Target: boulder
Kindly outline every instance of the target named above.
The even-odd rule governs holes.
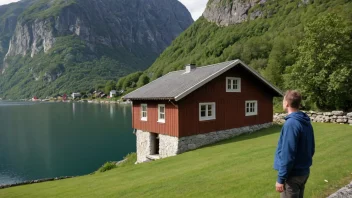
[[[345,119],[337,119],[336,122],[339,123],[346,123],[348,121]]]
[[[347,117],[352,117],[352,112],[351,112],[347,114]]]
[[[338,116],[343,116],[344,114],[344,112],[342,111],[332,111],[332,114]]]
[[[324,112],[323,115],[326,116],[331,116],[334,115],[330,112]]]

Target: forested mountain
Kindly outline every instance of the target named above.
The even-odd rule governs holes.
[[[9,5],[0,6],[0,97],[15,99],[32,97],[34,96],[43,97],[72,92],[93,90],[96,85],[107,80],[115,80],[132,72],[148,68],[165,48],[171,44],[172,40],[191,25],[193,21],[189,12],[178,0],[23,0]]]
[[[120,89],[131,90],[171,71],[182,69],[186,63],[194,63],[199,66],[235,59],[240,59],[254,68],[273,83],[282,89],[292,88],[301,90],[305,96],[305,105],[309,108],[334,109],[346,109],[351,107],[352,97],[352,59],[351,54],[352,18],[352,0],[337,0],[331,1],[321,0],[210,0],[202,17],[198,20],[177,38],[173,41],[172,45],[165,50],[150,68],[142,73],[135,73],[121,79],[116,86]]]

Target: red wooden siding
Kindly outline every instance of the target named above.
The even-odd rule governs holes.
[[[167,101],[133,101],[133,105],[132,109],[133,115],[132,117],[133,121],[133,128],[142,130],[150,132],[168,135],[178,137],[179,125],[179,121],[178,108],[173,104]],[[165,104],[165,123],[158,123],[158,104]],[[141,104],[147,104],[147,121],[141,121]]]
[[[273,118],[273,105],[272,101],[274,93],[268,87],[256,77],[242,67],[235,67],[195,91],[180,101],[178,105],[179,115],[179,137],[187,136],[223,130],[271,122]],[[205,102],[216,102],[216,119],[207,121],[199,121],[199,103]],[[226,92],[226,77],[241,77],[241,93],[230,93]],[[254,116],[245,116],[245,100],[258,100],[258,115]]]

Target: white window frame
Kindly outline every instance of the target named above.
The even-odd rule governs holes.
[[[140,109],[141,107],[141,111],[139,112],[141,112],[141,116],[140,116],[142,121],[147,121],[148,119],[148,105],[146,104],[141,104]],[[144,117],[143,118],[143,113],[144,111],[146,116]],[[143,107],[147,108],[145,109],[147,110],[143,111]]]
[[[226,92],[241,92],[241,78],[235,77],[227,77],[226,80]],[[236,79],[237,83],[237,89],[233,89],[233,83]],[[231,80],[231,89],[229,89],[229,85],[228,81]]]
[[[208,103],[199,103],[199,121],[214,120],[216,119],[216,103],[214,102],[210,102]],[[202,106],[206,106],[206,116],[204,117],[201,116],[201,111],[202,113],[201,108]],[[208,106],[211,105],[212,105],[212,116],[208,116],[208,110],[209,112]]]
[[[258,101],[256,100],[249,100],[251,101],[246,101],[245,104],[245,115],[248,116],[253,116],[258,115]],[[247,109],[248,111],[247,105],[249,104],[253,104],[254,102],[254,110],[253,112],[251,111],[248,112]],[[248,108],[251,109],[251,107]]]
[[[166,117],[165,118],[166,114],[166,111],[165,104],[158,104],[158,121],[157,122],[161,123],[165,123]],[[160,109],[162,107],[164,108],[164,112],[163,113],[164,117],[162,120],[161,116],[162,112],[161,114]]]

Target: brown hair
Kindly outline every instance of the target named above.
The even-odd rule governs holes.
[[[302,98],[301,94],[298,91],[294,90],[288,90],[285,94],[285,100],[287,101],[289,106],[296,109],[299,109],[301,104]]]

